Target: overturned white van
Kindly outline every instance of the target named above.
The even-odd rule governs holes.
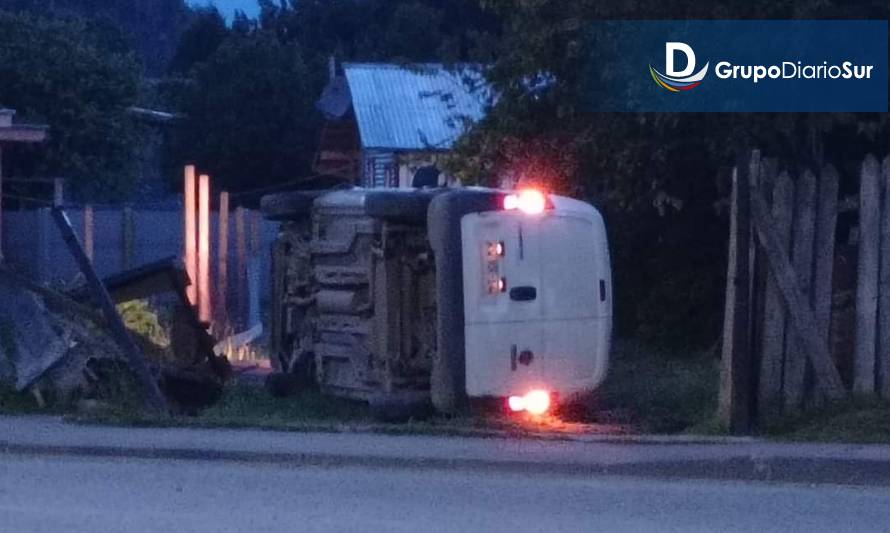
[[[419,190],[355,189],[326,192],[273,194],[262,201],[266,216],[283,223],[275,249],[272,324],[274,363],[281,371],[303,373],[329,394],[365,399],[375,405],[403,410],[405,406],[430,403],[440,412],[461,412],[473,398],[499,398],[512,410],[543,414],[556,402],[569,401],[600,386],[607,369],[612,320],[611,272],[605,226],[599,212],[587,203],[531,190],[509,191],[475,188]]]

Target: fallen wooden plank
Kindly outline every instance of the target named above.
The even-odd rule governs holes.
[[[162,293],[171,292],[181,295],[181,299],[185,298],[185,291],[190,282],[182,261],[175,257],[169,257],[105,277],[102,281],[115,303],[120,303],[137,299],[142,299]],[[81,287],[69,293],[71,297],[80,300],[86,300],[90,295],[87,287]]]
[[[240,348],[252,342],[263,335],[263,327],[261,323],[257,325],[243,332],[233,335],[222,340],[215,345],[213,349],[214,354],[218,356],[225,354],[227,350],[232,350]]]

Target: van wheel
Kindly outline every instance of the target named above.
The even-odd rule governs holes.
[[[273,221],[278,221],[289,220],[306,217],[310,214],[313,202],[323,191],[293,191],[268,195],[261,197],[261,210],[266,218]]]
[[[365,209],[369,216],[382,218],[414,224],[426,224],[429,205],[433,198],[447,189],[432,189],[409,192],[385,190],[375,191],[367,195]]]

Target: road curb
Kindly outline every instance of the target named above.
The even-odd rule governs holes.
[[[890,486],[890,461],[854,459],[779,457],[738,457],[718,459],[629,462],[614,464],[584,462],[578,463],[541,461],[495,460],[467,458],[421,457],[404,458],[387,456],[286,452],[255,452],[181,448],[134,448],[106,446],[75,446],[22,444],[0,441],[0,452],[10,455],[52,457],[67,457],[224,462],[291,467],[351,467],[464,471],[482,471],[544,475],[555,474],[585,477],[596,476],[619,476],[673,480],[687,479],[871,486]]]

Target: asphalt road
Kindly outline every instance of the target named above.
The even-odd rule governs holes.
[[[887,531],[890,490],[883,488],[860,488],[697,481],[655,481],[626,478],[564,476],[535,474],[347,467],[300,467],[213,461],[189,461],[26,456],[0,454],[0,533],[69,533],[182,531],[195,532],[332,531],[355,532],[462,532],[581,531],[588,532],[703,531],[804,531],[808,533],[848,531]]]

